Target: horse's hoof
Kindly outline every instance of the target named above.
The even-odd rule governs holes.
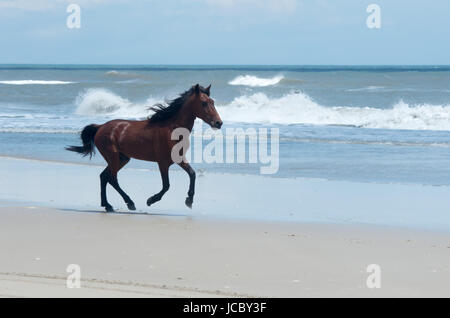
[[[106,206],[105,209],[106,212],[115,212],[112,206]]]
[[[147,200],[147,205],[150,206],[157,201],[153,196],[151,197]]]
[[[132,211],[136,210],[135,204],[132,202],[128,203],[127,204],[128,209]]]
[[[187,197],[185,201],[185,203],[187,207],[192,209],[193,199],[192,197]]]

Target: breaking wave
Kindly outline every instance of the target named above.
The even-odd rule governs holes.
[[[278,75],[272,78],[260,78],[255,76],[249,75],[242,75],[244,76],[239,76],[229,82],[229,85],[238,85],[243,86],[258,87],[262,87],[275,85],[277,84],[284,79],[284,76],[280,75]]]
[[[450,105],[432,105],[428,104],[416,105],[410,105],[402,101],[387,109],[369,107],[329,106],[323,106],[317,103],[307,95],[303,93],[291,93],[278,98],[271,98],[262,92],[251,95],[244,95],[236,98],[230,103],[221,105],[217,102],[217,109],[225,122],[266,123],[287,125],[298,124],[323,125],[337,125],[370,128],[421,130],[450,130]],[[144,102],[136,103],[105,89],[90,89],[78,96],[76,103],[77,107],[76,113],[81,115],[98,116],[110,116],[126,118],[144,118],[152,114],[148,107],[162,101],[151,97]]]
[[[160,101],[152,98],[149,98],[145,101],[141,103],[133,103],[127,99],[120,96],[106,89],[94,88],[96,89],[90,89],[82,93],[77,97],[76,102],[77,106],[76,113],[80,115],[92,115],[115,116],[125,118],[144,118],[151,114],[148,108]]]
[[[450,130],[450,105],[410,105],[401,101],[389,109],[383,109],[368,107],[348,107],[344,106],[336,107],[326,107],[318,104],[307,95],[302,93],[289,94],[278,98],[270,98],[261,92],[250,96],[242,96],[235,99],[229,104],[218,108],[221,115],[224,120],[240,122],[263,123],[290,124],[333,125],[343,125],[368,128],[427,130]]]

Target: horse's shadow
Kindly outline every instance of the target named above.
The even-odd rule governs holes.
[[[94,213],[108,215],[131,215],[152,216],[174,217],[190,217],[193,215],[187,214],[166,213],[162,212],[132,212],[122,211],[106,212],[103,210],[89,210],[70,208],[64,208],[59,210],[68,212],[87,213]]]

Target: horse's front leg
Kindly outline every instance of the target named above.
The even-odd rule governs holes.
[[[159,166],[162,182],[162,190],[158,193],[150,197],[147,201],[147,205],[149,206],[156,202],[160,201],[163,195],[168,191],[170,186],[169,181],[168,171],[169,167],[168,165],[159,164]]]
[[[189,163],[183,161],[178,165],[189,174],[190,181],[188,193],[188,196],[185,201],[186,206],[190,208],[192,208],[194,194],[195,192],[195,180],[196,176],[195,172]]]

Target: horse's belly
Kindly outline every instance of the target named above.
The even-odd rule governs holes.
[[[157,160],[158,159],[153,156],[144,154],[138,154],[134,153],[130,155],[124,154],[128,157],[135,159],[147,161],[152,161],[156,162]]]
[[[151,161],[159,161],[161,154],[167,152],[153,142],[149,140],[145,141],[147,142],[142,142],[132,141],[125,144],[120,145],[120,152],[128,157],[140,160]]]

